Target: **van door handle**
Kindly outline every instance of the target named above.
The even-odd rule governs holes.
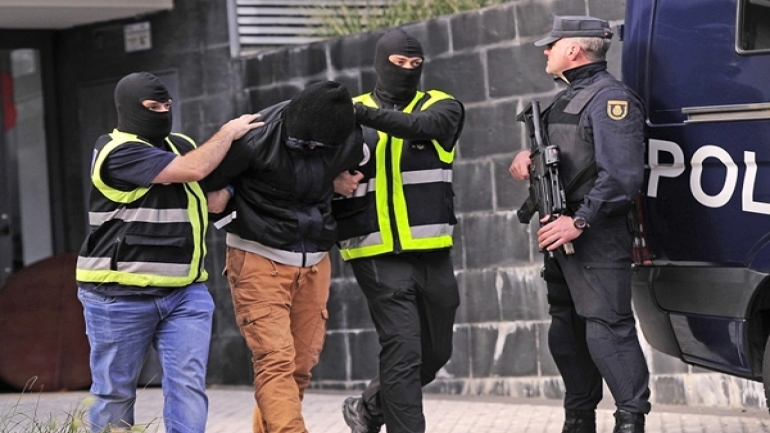
[[[688,116],[684,123],[713,122],[740,121],[770,119],[770,103],[751,103],[749,104],[719,105],[709,106],[685,107],[680,111]]]

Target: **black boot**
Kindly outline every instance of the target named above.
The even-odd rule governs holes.
[[[614,415],[616,422],[612,433],[644,433],[645,429],[645,414],[633,413],[621,410],[617,410]]]
[[[596,433],[595,411],[577,410],[565,410],[565,419],[562,431],[562,433]]]
[[[351,429],[351,433],[379,433],[381,425],[384,423],[380,417],[372,416],[361,397],[349,397],[344,400],[342,410],[344,419],[346,423]]]

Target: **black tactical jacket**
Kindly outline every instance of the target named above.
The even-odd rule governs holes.
[[[225,227],[227,231],[233,233],[246,240],[255,241],[267,246],[287,251],[311,253],[330,250],[336,240],[336,222],[331,213],[331,200],[333,196],[333,179],[343,171],[356,168],[363,158],[363,138],[360,128],[356,128],[343,145],[336,148],[326,147],[317,147],[313,149],[292,149],[287,146],[283,117],[286,101],[263,110],[260,120],[265,122],[264,126],[251,131],[234,143],[220,165],[205,181],[205,188],[209,191],[220,189],[229,184],[235,188],[235,195],[228,206],[236,212],[236,219]]]

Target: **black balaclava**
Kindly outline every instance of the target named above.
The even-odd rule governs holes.
[[[417,39],[399,28],[387,32],[378,41],[376,47],[374,67],[378,77],[374,92],[375,96],[384,102],[396,105],[402,105],[410,102],[416,93],[421,78],[422,64],[414,69],[405,69],[390,62],[389,56],[395,54],[411,57],[424,57],[421,45]]]
[[[135,134],[154,143],[162,143],[163,139],[171,133],[172,121],[171,111],[165,112],[154,112],[143,106],[141,101],[150,100],[161,102],[166,102],[171,99],[168,90],[161,80],[151,73],[145,72],[136,72],[128,75],[121,79],[116,87],[114,95],[118,116],[118,130],[129,133]]]
[[[314,146],[320,146],[334,149],[344,143],[355,127],[355,118],[351,95],[345,86],[335,81],[322,81],[309,85],[293,97],[284,110],[284,121],[287,138],[287,145],[292,148],[303,149],[312,141]]]

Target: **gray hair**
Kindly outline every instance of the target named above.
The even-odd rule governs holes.
[[[606,54],[610,47],[611,39],[592,37],[575,37],[577,38],[572,38],[577,45],[579,45],[584,52],[586,57],[593,62],[598,61],[602,61],[606,59]]]

